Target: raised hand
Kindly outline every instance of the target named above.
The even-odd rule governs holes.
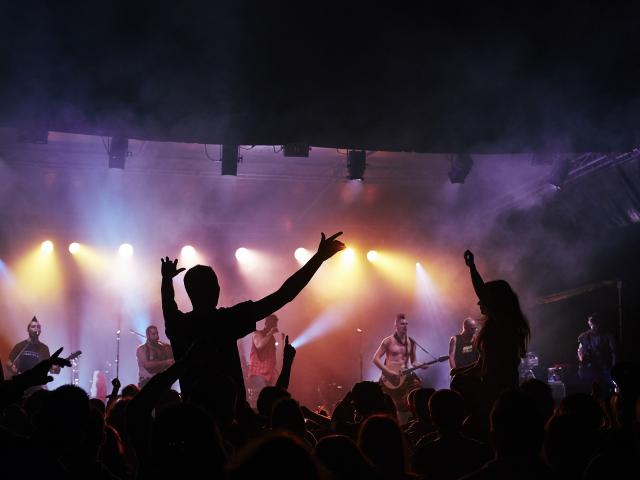
[[[283,361],[287,362],[292,363],[294,358],[296,354],[296,350],[289,342],[289,338],[288,334],[285,338],[285,343],[283,353]]]
[[[464,253],[465,264],[469,267],[472,267],[474,264],[474,255],[470,250],[466,250]]]
[[[338,252],[346,248],[344,244],[340,241],[336,239],[344,232],[339,232],[327,238],[326,238],[324,233],[321,233],[321,240],[318,249],[317,254],[323,261],[329,259]]]
[[[121,384],[120,380],[116,377],[112,379],[111,383],[113,388],[117,391],[121,388]]]
[[[180,273],[186,269],[184,268],[177,268],[178,258],[172,261],[168,256],[161,260],[161,272],[163,278],[172,278]]]

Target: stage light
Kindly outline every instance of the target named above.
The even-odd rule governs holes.
[[[128,138],[120,135],[112,136],[108,149],[109,157],[109,168],[114,169],[124,169],[126,158],[130,153],[128,150]]]
[[[364,180],[364,174],[366,167],[366,151],[362,150],[349,150],[347,153],[347,158],[348,178],[352,180]]]
[[[74,242],[69,245],[68,249],[71,254],[75,254],[79,252],[80,250],[80,244],[76,242]]]
[[[134,251],[133,246],[127,243],[124,243],[120,245],[119,250],[119,255],[123,257],[127,258],[132,256]]]
[[[236,250],[235,255],[236,258],[240,263],[248,261],[250,257],[250,253],[249,250],[243,247],[241,247]]]
[[[356,256],[355,251],[351,248],[347,248],[343,251],[342,256],[342,261],[347,264],[351,264],[355,263],[355,260]]]
[[[181,248],[181,255],[185,261],[189,261],[193,260],[196,256],[196,252],[195,248],[190,245],[187,245]]]
[[[297,261],[301,263],[305,263],[310,259],[312,255],[311,254],[307,249],[300,247],[295,250],[294,255]]]
[[[54,248],[54,245],[52,241],[48,240],[45,241],[41,243],[41,251],[45,253],[49,253],[53,252]]]
[[[473,160],[470,155],[466,154],[459,154],[451,157],[451,166],[448,174],[451,184],[459,183],[463,184],[467,176],[470,172],[472,168],[473,164]]]
[[[285,157],[309,157],[309,152],[311,148],[307,145],[292,143],[294,144],[286,144],[282,146],[283,153]]]
[[[378,252],[374,250],[370,250],[367,254],[367,259],[371,262],[375,262],[378,258]]]
[[[228,144],[222,145],[221,164],[221,175],[228,175],[237,176],[237,171],[239,158],[238,151],[238,145]]]

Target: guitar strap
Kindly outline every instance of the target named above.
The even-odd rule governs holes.
[[[401,340],[397,333],[398,332],[394,332],[394,337],[398,343],[399,343],[405,347],[405,363],[404,367],[407,368],[410,360],[410,355],[412,350],[412,346],[416,343],[415,342],[412,338],[408,336],[408,341],[404,342]]]

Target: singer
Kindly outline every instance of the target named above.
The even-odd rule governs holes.
[[[252,336],[252,344],[250,354],[250,360],[248,382],[250,403],[257,398],[257,396],[263,387],[269,385],[274,385],[277,379],[276,360],[276,340],[274,336],[278,331],[278,317],[272,314],[267,317],[263,329],[255,331]]]
[[[28,339],[20,342],[13,347],[9,354],[6,365],[11,373],[15,375],[22,373],[30,369],[43,360],[50,358],[50,354],[49,347],[39,340],[42,329],[41,325],[35,315],[28,325]],[[60,367],[53,366],[51,372],[54,373],[59,373]]]
[[[140,389],[156,374],[164,370],[174,363],[173,353],[170,345],[159,341],[159,334],[156,326],[151,325],[146,328],[145,332],[147,338],[145,343],[137,347],[136,351],[136,355],[139,368],[139,381],[138,385]]]

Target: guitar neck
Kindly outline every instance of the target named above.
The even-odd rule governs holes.
[[[441,357],[425,363],[419,366],[408,368],[404,370],[404,373],[409,373],[427,366],[443,362],[449,359],[449,357],[447,356],[441,356]]]

